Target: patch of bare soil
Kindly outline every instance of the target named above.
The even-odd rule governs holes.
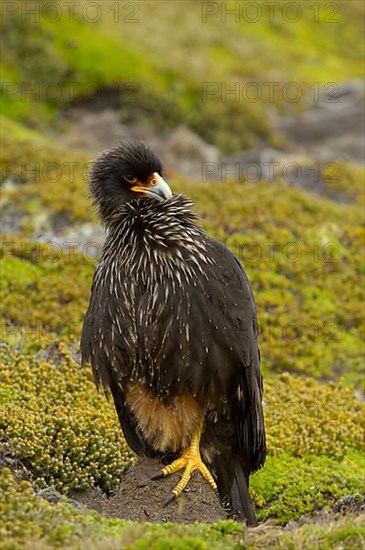
[[[211,489],[208,484],[198,472],[194,473],[186,491],[178,499],[167,506],[163,506],[165,500],[171,495],[171,491],[179,481],[182,471],[162,479],[154,481],[150,479],[154,474],[158,473],[162,466],[159,461],[145,458],[140,458],[123,477],[116,493],[108,499],[101,491],[91,490],[72,495],[72,499],[96,510],[107,517],[127,519],[140,522],[167,522],[190,523],[197,521],[209,523],[222,519],[226,519],[226,515],[220,504],[218,497]]]

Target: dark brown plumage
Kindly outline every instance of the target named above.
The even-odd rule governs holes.
[[[137,454],[175,458],[182,453],[185,461],[195,460],[198,465],[199,443],[202,457],[215,478],[221,500],[230,515],[254,525],[256,520],[254,508],[248,492],[249,475],[263,465],[266,451],[262,401],[262,383],[257,335],[258,331],[255,305],[248,279],[238,261],[226,247],[210,238],[196,223],[196,215],[190,210],[191,202],[180,195],[173,196],[161,176],[162,168],[159,160],[143,142],[129,142],[102,153],[93,164],[90,186],[95,205],[108,232],[101,259],[95,273],[88,312],[85,317],[81,342],[83,362],[91,361],[96,381],[111,391],[126,441]],[[201,465],[200,470],[213,488],[215,484]],[[174,495],[181,493],[181,487],[175,487]],[[169,467],[164,467],[164,475],[170,474]]]

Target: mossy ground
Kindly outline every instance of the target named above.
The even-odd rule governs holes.
[[[33,493],[31,484],[26,481],[16,482],[9,469],[4,469],[0,476],[1,500],[1,510],[4,521],[0,531],[2,538],[2,549],[7,550],[29,549],[46,550],[57,548],[107,550],[191,550],[249,550],[269,548],[284,550],[309,549],[318,548],[322,550],[341,548],[361,549],[364,536],[364,515],[350,516],[345,519],[330,516],[318,524],[308,523],[298,528],[284,531],[268,525],[258,529],[244,529],[243,525],[230,521],[224,521],[211,525],[195,524],[187,526],[172,524],[158,525],[148,524],[140,525],[118,520],[106,519],[95,513],[74,508],[67,503],[60,503],[53,505]]]

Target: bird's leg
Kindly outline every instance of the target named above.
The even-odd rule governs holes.
[[[202,461],[199,447],[202,430],[200,429],[194,433],[188,448],[184,450],[179,458],[163,468],[160,474],[156,475],[151,479],[157,479],[174,473],[183,468],[185,468],[184,472],[179,482],[173,490],[172,492],[172,496],[166,500],[165,505],[167,505],[180,495],[187,486],[190,480],[193,471],[198,470],[205,479],[206,479],[213,490],[217,490],[217,487],[213,477],[207,467]]]

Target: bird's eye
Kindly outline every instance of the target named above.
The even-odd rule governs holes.
[[[131,183],[135,183],[137,179],[137,178],[132,175],[132,174],[128,174],[124,176],[124,178],[127,182]]]

